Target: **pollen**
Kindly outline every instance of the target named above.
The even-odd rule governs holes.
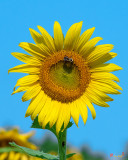
[[[68,51],[63,50],[56,52],[49,57],[43,62],[41,66],[39,78],[42,89],[52,100],[56,100],[61,102],[62,103],[69,103],[77,99],[81,96],[82,96],[90,81],[90,75],[89,68],[85,60],[78,53],[73,51]]]

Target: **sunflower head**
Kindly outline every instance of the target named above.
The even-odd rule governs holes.
[[[34,132],[30,132],[23,134],[19,133],[19,130],[16,128],[10,130],[0,129],[0,147],[5,147],[10,146],[9,143],[10,142],[14,142],[18,145],[26,147],[32,149],[37,149],[37,147],[33,144],[28,141],[29,138],[34,135]]]
[[[72,116],[77,126],[78,124],[80,114],[85,124],[86,123],[88,112],[87,107],[90,109],[93,119],[96,117],[96,113],[93,104],[105,107],[110,107],[106,102],[112,101],[113,99],[107,95],[110,94],[120,94],[119,90],[123,89],[115,82],[119,82],[118,78],[110,72],[115,71],[122,69],[122,68],[112,63],[105,63],[115,57],[117,54],[110,51],[113,49],[113,45],[110,44],[96,45],[102,38],[100,37],[96,37],[90,40],[95,28],[94,27],[85,31],[82,35],[80,35],[82,26],[82,22],[76,23],[71,26],[67,32],[66,36],[64,38],[60,24],[57,22],[55,22],[54,27],[54,38],[52,38],[44,28],[38,25],[39,33],[32,29],[29,30],[35,42],[35,44],[23,42],[18,45],[30,54],[26,54],[14,52],[13,51],[12,55],[25,63],[10,69],[9,72],[20,72],[27,73],[28,75],[18,80],[15,86],[14,91],[12,94],[24,91],[26,91],[22,97],[22,101],[26,101],[32,99],[26,113],[26,117],[31,115],[31,119],[34,120],[38,114],[38,120],[40,124],[44,129],[48,122],[51,128],[56,123],[56,131],[59,132],[63,124],[65,129],[68,124]],[[16,90],[15,89],[16,87],[20,87]]]
[[[10,130],[6,130],[1,128],[0,131],[0,148],[5,147],[10,147],[9,142],[14,142],[19,145],[22,146],[32,149],[36,150],[38,148],[33,144],[28,141],[28,140],[34,133],[35,132],[30,132],[22,134],[20,134],[18,129],[16,128]],[[14,160],[12,159],[21,160],[40,160],[40,158],[33,157],[26,155],[25,154],[12,151],[10,152],[8,152],[0,153],[0,160]]]

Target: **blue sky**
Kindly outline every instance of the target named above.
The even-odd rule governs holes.
[[[15,126],[19,126],[25,132],[30,130],[31,121],[30,118],[24,118],[25,113],[28,106],[29,102],[22,103],[21,99],[22,93],[11,96],[14,86],[17,80],[25,74],[19,73],[12,73],[8,75],[8,69],[21,63],[10,54],[12,52],[20,52],[26,53],[17,45],[21,42],[33,42],[29,32],[29,28],[33,28],[38,32],[37,25],[41,25],[53,36],[53,27],[54,21],[58,21],[61,24],[64,35],[71,25],[76,22],[83,21],[83,25],[82,32],[91,27],[96,27],[93,37],[98,36],[103,37],[103,40],[98,44],[113,44],[114,46],[113,52],[118,53],[118,56],[112,61],[123,68],[123,70],[114,73],[120,78],[120,85],[123,89],[122,95],[112,96],[115,100],[109,103],[111,108],[103,108],[95,105],[97,116],[95,120],[93,120],[89,111],[87,123],[84,127],[81,117],[79,123],[79,129],[74,125],[68,132],[68,142],[78,147],[84,144],[88,145],[94,152],[99,151],[103,151],[107,154],[113,153],[118,155],[122,153],[126,144],[128,141],[128,129],[127,125],[128,119],[128,108],[127,104],[128,96],[128,82],[127,78],[128,62],[128,40],[127,42],[128,30],[127,28],[128,24],[128,12],[127,8],[128,2],[127,0],[99,0],[95,1],[85,0],[65,0],[61,1],[57,0],[52,1],[32,0],[0,0],[0,50],[1,54],[0,71],[1,75],[0,82],[1,93],[0,100],[0,127],[8,125]],[[36,139],[44,135],[45,131],[36,130]]]

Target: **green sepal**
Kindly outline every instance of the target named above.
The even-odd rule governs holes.
[[[70,126],[71,128],[74,123],[70,121],[67,126],[66,129],[70,128]],[[64,124],[62,127],[64,128]]]
[[[42,126],[40,126],[38,120],[38,115],[34,120],[32,124],[31,128],[35,128],[42,129]],[[58,137],[56,131],[56,127],[54,124],[53,127],[50,128],[49,123],[45,126],[45,129],[50,130],[52,132]],[[73,122],[69,122],[66,128],[66,129],[70,128],[73,124]],[[63,124],[60,131],[63,132],[64,130],[64,124]]]
[[[32,156],[44,159],[53,160],[59,160],[58,156],[53,155],[45,153],[43,151],[28,149],[30,148],[23,147],[18,145],[13,142],[10,142],[9,144],[14,147],[16,147],[13,149],[19,149],[20,152],[27,154],[31,156]]]
[[[32,128],[42,129],[42,126],[40,126],[38,120],[38,115],[34,120],[31,127]],[[48,123],[45,127],[45,129],[49,130],[55,134],[57,137],[56,130],[55,124],[54,126],[50,128],[49,124]]]

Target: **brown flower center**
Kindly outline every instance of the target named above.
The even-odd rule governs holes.
[[[46,59],[42,64],[40,71],[40,76],[39,74],[40,79],[40,83],[42,87],[42,89],[52,100],[56,100],[61,102],[62,103],[68,103],[73,101],[79,98],[85,91],[90,81],[90,75],[89,68],[85,60],[77,53],[73,51],[68,51],[62,50],[55,53]]]

